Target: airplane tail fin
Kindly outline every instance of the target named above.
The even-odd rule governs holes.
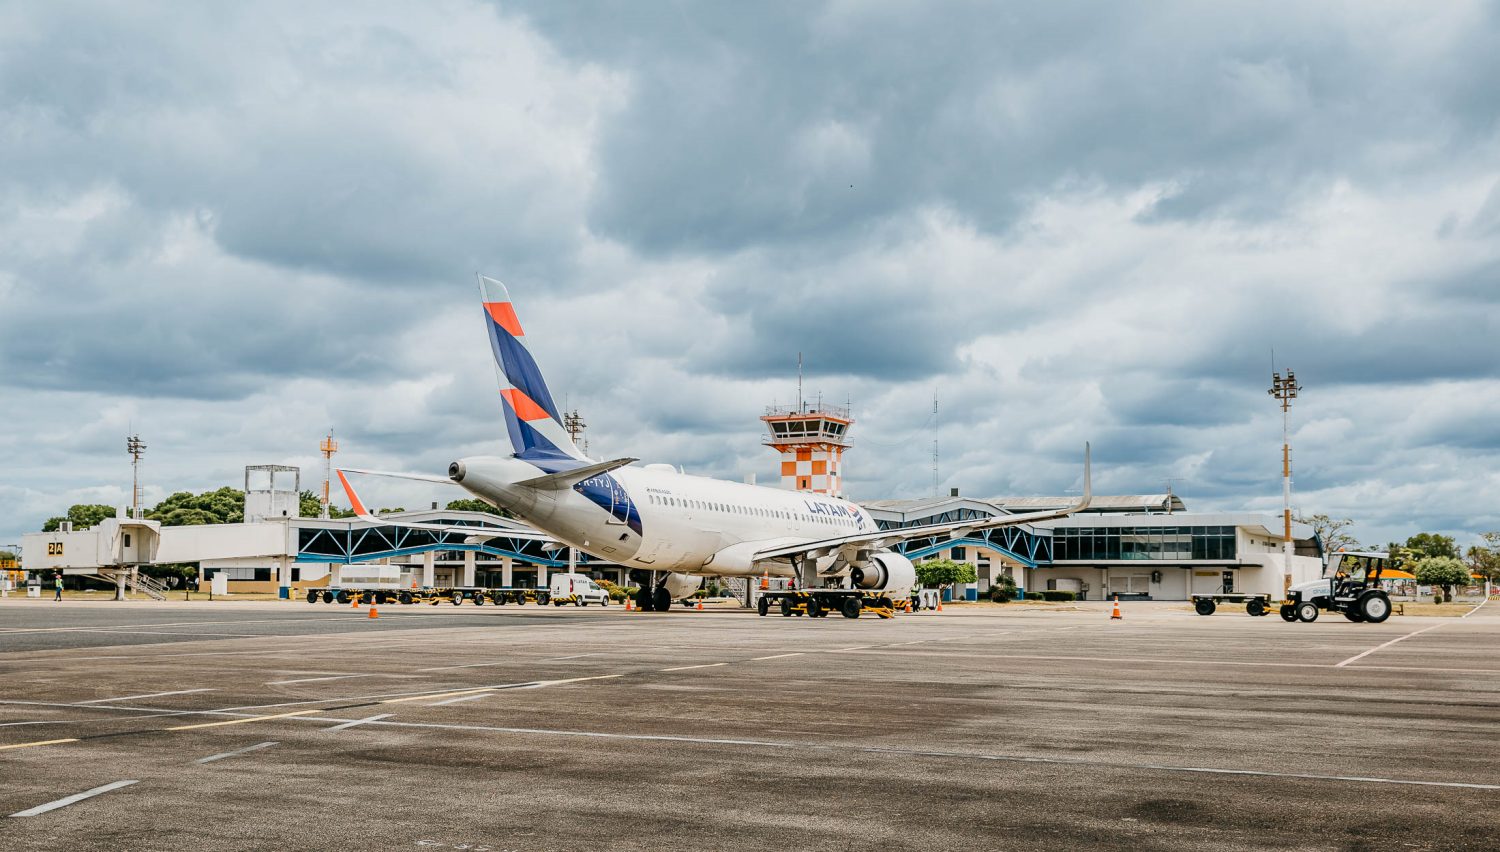
[[[576,446],[563,425],[560,412],[549,391],[539,368],[526,345],[523,332],[505,285],[500,281],[480,275],[479,280],[486,324],[496,365],[505,421],[514,454],[519,459],[530,462],[549,473],[576,468],[591,462]]]

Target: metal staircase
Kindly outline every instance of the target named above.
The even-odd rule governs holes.
[[[152,577],[142,574],[133,575],[129,572],[125,573],[127,589],[144,595],[154,600],[161,601],[166,600],[167,587]],[[106,584],[112,588],[116,586],[116,576],[99,573],[93,573],[86,576]]]

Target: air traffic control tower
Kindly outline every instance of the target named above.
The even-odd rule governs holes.
[[[847,407],[829,406],[820,402],[815,405],[803,402],[794,407],[769,407],[760,419],[767,424],[768,432],[762,442],[781,453],[781,474],[783,487],[793,490],[813,492],[841,498],[842,453],[851,445],[846,434],[854,422]]]

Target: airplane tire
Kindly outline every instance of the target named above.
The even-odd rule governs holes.
[[[1317,605],[1311,602],[1303,602],[1296,607],[1297,619],[1305,623],[1310,623],[1317,620],[1319,612]]]
[[[664,586],[660,586],[654,591],[653,596],[654,610],[660,612],[669,612],[672,601],[670,593]]]
[[[759,616],[764,617],[768,614],[769,610],[770,602],[769,598],[762,597],[758,600],[757,607],[757,612]]]

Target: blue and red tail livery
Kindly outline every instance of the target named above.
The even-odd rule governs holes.
[[[524,332],[503,282],[480,275],[479,279],[486,324],[496,365],[506,425],[515,456],[530,462],[549,472],[568,469],[588,460],[572,441],[562,423],[560,413],[537,364],[526,345]]]

